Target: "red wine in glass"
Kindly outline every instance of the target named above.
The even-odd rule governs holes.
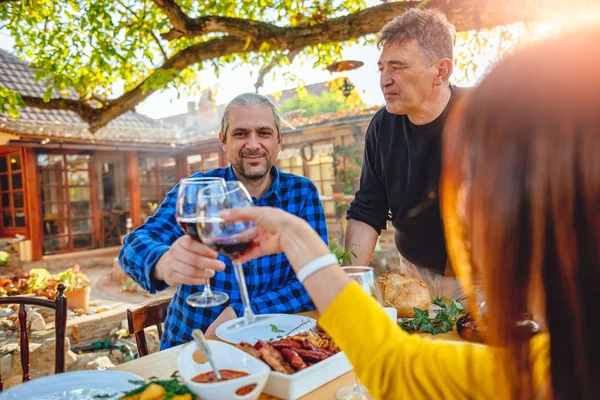
[[[223,179],[219,178],[199,177],[201,178],[187,178],[180,181],[177,195],[175,215],[177,221],[184,232],[194,240],[202,243],[198,230],[199,219],[202,214],[202,210],[198,208],[199,194],[202,190],[209,186],[224,186],[225,182]],[[212,291],[210,285],[210,279],[205,277],[204,286],[201,292],[192,294],[186,298],[186,302],[190,305],[196,307],[208,307],[217,306],[226,303],[229,298],[228,294],[223,292]]]
[[[236,258],[242,254],[250,245],[251,239],[248,233],[246,224],[232,223],[225,223],[220,217],[212,217],[198,220],[195,228],[188,227],[188,230],[194,230],[196,234],[203,238],[204,243],[216,251],[231,258]]]
[[[217,238],[206,244],[221,254],[223,254],[231,258],[237,258],[249,247],[250,243],[249,241],[244,242],[240,242],[226,238]]]
[[[179,218],[178,223],[184,232],[193,239],[203,244],[203,242],[198,233],[197,228],[197,223],[200,221],[196,218]]]
[[[229,329],[236,329],[271,318],[267,316],[256,316],[252,310],[242,265],[238,260],[238,256],[247,250],[256,233],[256,228],[253,222],[224,222],[220,215],[223,211],[234,208],[253,207],[253,202],[252,198],[242,183],[238,181],[228,181],[223,185],[212,185],[207,187],[199,192],[198,208],[202,210],[201,214],[204,218],[202,222],[197,225],[197,231],[203,242],[220,253],[228,256],[232,259],[234,272],[240,291],[240,295],[244,308],[244,314],[240,321],[230,326]]]

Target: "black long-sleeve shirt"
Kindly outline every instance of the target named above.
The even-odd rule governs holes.
[[[395,239],[397,249],[407,260],[418,266],[429,268],[443,275],[446,265],[447,256],[439,203],[439,182],[441,163],[441,135],[444,122],[451,107],[460,92],[451,86],[451,98],[443,113],[433,121],[424,125],[414,125],[406,115],[391,114],[383,108],[377,112],[371,121],[366,134],[363,166],[360,181],[360,188],[347,212],[347,218],[363,222],[371,226],[380,234],[389,218],[396,230]]]

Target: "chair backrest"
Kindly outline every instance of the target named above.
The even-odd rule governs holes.
[[[33,305],[50,308],[55,310],[55,335],[56,339],[55,364],[55,373],[61,373],[65,371],[65,344],[67,313],[67,309],[66,298],[64,294],[65,286],[61,284],[57,288],[58,294],[54,301],[32,297],[22,296],[12,296],[0,298],[0,304],[19,304],[18,318],[20,327],[20,341],[21,363],[24,382],[31,380],[30,371],[30,362],[29,343],[27,331],[27,313],[25,305]],[[2,380],[0,375],[0,391],[3,390]]]
[[[155,325],[158,330],[159,338],[163,333],[161,324],[166,317],[171,298],[162,298],[137,305],[127,310],[127,314],[129,334],[135,336],[139,357],[147,356],[149,353],[144,329],[151,326]]]
[[[100,220],[101,224],[101,234],[99,240],[99,246],[104,247],[109,240],[114,236],[114,238],[120,240],[121,233],[119,219],[118,215],[111,212],[102,211]]]

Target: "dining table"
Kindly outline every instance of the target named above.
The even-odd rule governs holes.
[[[171,375],[178,369],[177,364],[178,355],[185,343],[177,346],[126,362],[112,369],[136,374],[147,381],[151,377],[155,377],[159,379],[170,379]],[[353,384],[355,380],[355,375],[353,370],[352,370],[327,383],[302,397],[299,399],[306,400],[319,400],[336,399],[336,392],[342,387]],[[431,336],[436,339],[444,340],[463,341],[455,330],[445,333]],[[306,316],[311,318],[318,319],[319,313],[315,310],[311,311],[298,313],[298,315]],[[262,393],[259,400],[274,400],[279,398]],[[216,340],[221,340],[214,336],[208,336],[207,339]]]

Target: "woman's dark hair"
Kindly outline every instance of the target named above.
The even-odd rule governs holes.
[[[598,316],[600,284],[600,71],[600,29],[595,28],[554,38],[522,50],[500,62],[484,81],[455,107],[444,132],[442,179],[442,209],[450,258],[457,273],[469,286],[480,278],[487,307],[487,340],[489,344],[507,349],[502,358],[502,370],[506,377],[507,395],[513,398],[532,398],[537,396],[530,356],[530,341],[514,327],[527,311],[535,313],[545,322],[550,338],[550,380],[546,389],[548,397],[556,399],[593,399],[600,395],[600,320]]]

